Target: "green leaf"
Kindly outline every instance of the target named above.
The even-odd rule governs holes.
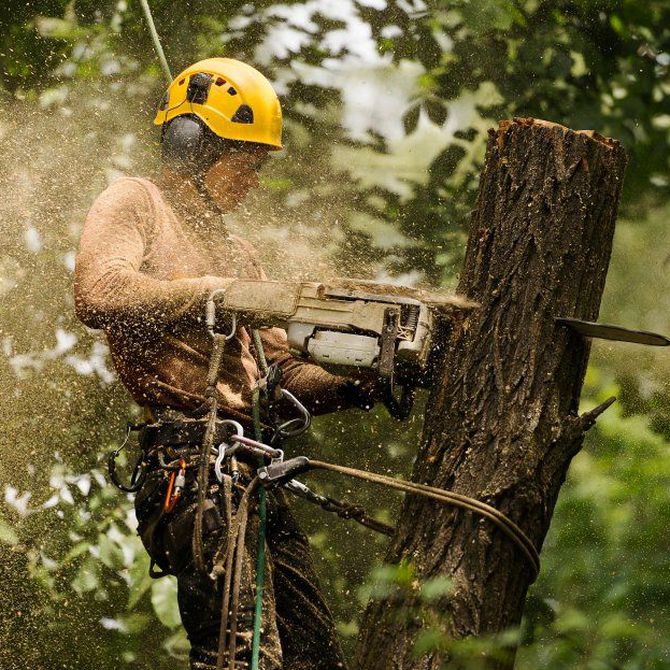
[[[65,19],[61,19],[53,17],[41,16],[35,17],[35,27],[38,33],[43,37],[54,39],[73,40],[82,35],[82,30],[77,27],[74,23]]]
[[[149,574],[149,568],[150,560],[147,552],[139,552],[129,570],[129,574],[131,582],[129,589],[128,610],[134,609],[141,599],[144,594],[150,589],[154,581]]]
[[[80,567],[75,577],[71,583],[73,590],[80,595],[94,590],[99,587],[98,566],[98,561],[90,556]]]
[[[430,629],[426,630],[422,630],[418,635],[412,651],[414,656],[418,656],[443,648],[446,638],[445,634],[441,631],[434,629]]]
[[[439,576],[423,583],[421,589],[421,594],[422,598],[428,601],[433,601],[449,594],[453,587],[453,583],[451,579],[445,576]]]
[[[115,569],[123,566],[123,556],[120,548],[105,535],[101,534],[98,537],[98,545],[100,553],[100,559],[103,563],[103,564],[112,569]]]
[[[177,583],[175,577],[165,577],[154,581],[151,587],[151,602],[156,615],[163,625],[169,628],[175,628],[182,624],[177,602]]]

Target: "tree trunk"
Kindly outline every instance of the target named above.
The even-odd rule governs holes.
[[[455,324],[444,340],[438,379],[431,392],[413,480],[454,491],[490,503],[520,526],[539,550],[547,533],[559,490],[568,467],[599,411],[579,417],[577,411],[589,350],[588,342],[553,321],[560,316],[596,320],[607,272],[626,158],[620,144],[590,131],[575,132],[556,124],[530,119],[501,122],[497,131],[490,131],[485,164],[458,292],[482,304],[464,322]],[[409,496],[386,561],[410,563],[410,577],[403,597],[372,600],[364,616],[356,666],[365,670],[398,669],[435,669],[450,658],[448,646],[419,655],[412,649],[420,631],[435,627],[448,640],[491,635],[519,625],[532,572],[523,553],[486,519]],[[419,598],[419,585],[438,576],[448,576],[453,584],[449,595],[428,603]],[[513,651],[506,660],[489,660],[485,667],[506,668],[513,666]]]

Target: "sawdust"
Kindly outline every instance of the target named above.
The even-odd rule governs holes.
[[[437,292],[422,288],[418,288],[351,278],[336,278],[328,282],[329,286],[338,287],[352,292],[358,291],[375,295],[384,295],[411,298],[421,301],[440,311],[450,311],[454,309],[468,311],[479,307],[478,303],[470,300],[466,297],[447,292]]]

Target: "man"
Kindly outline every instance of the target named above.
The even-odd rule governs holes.
[[[271,151],[281,149],[281,109],[271,84],[254,68],[232,59],[213,58],[187,68],[172,82],[154,121],[161,126],[163,167],[159,179],[123,178],[111,185],[94,203],[86,220],[77,261],[75,289],[77,315],[87,326],[105,329],[117,373],[136,401],[146,409],[154,423],[142,438],[150,469],[135,502],[140,535],[155,564],[177,577],[182,621],[191,642],[191,668],[228,667],[224,644],[220,646],[220,634],[223,580],[208,577],[225,548],[226,535],[244,487],[253,474],[253,460],[240,463],[242,479],[226,489],[210,471],[202,536],[205,570],[198,569],[192,549],[198,493],[194,466],[205,428],[199,409],[206,404],[207,375],[213,345],[203,320],[206,300],[214,290],[227,288],[235,277],[265,278],[251,245],[227,232],[224,219],[258,183],[258,172]],[[267,540],[268,566],[263,603],[263,626],[260,667],[267,669],[331,669],[344,667],[331,616],[319,591],[306,537],[296,525],[281,493],[269,495]],[[291,357],[283,330],[261,330],[262,348],[269,363],[282,368],[281,386],[292,393],[312,412],[321,413],[354,406],[369,408],[374,400],[374,384],[363,384],[329,374],[317,366]],[[253,390],[261,376],[249,329],[241,324],[225,347],[216,385],[220,418],[236,420],[250,432]],[[236,625],[237,667],[248,667],[253,623],[257,518],[252,512],[246,542]],[[172,494],[175,467],[185,472],[186,482],[181,497]],[[178,465],[165,469],[171,458]]]

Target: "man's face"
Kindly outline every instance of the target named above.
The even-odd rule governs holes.
[[[255,145],[251,145],[238,150],[227,152],[209,169],[204,179],[205,185],[212,198],[223,211],[231,211],[241,204],[248,192],[259,185],[258,172],[268,158],[269,152],[268,148]]]

